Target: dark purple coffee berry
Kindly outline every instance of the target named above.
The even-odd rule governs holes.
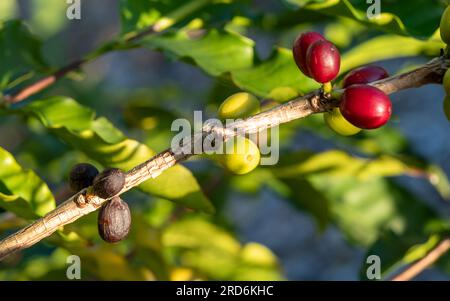
[[[92,185],[95,177],[97,176],[99,172],[96,167],[88,163],[79,163],[72,167],[69,176],[69,184],[72,191],[77,192],[83,189]]]
[[[129,207],[120,197],[115,197],[107,202],[100,210],[98,216],[98,231],[101,238],[105,241],[111,243],[115,243],[120,241],[124,239],[128,234],[130,229],[131,223],[131,215]]]
[[[95,177],[93,184],[93,190],[96,195],[102,198],[107,199],[112,197],[116,195],[121,191],[125,184],[125,175],[120,169],[114,168],[110,168],[112,169],[107,169],[102,172]]]

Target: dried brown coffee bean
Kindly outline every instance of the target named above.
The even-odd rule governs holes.
[[[99,234],[103,240],[107,242],[114,243],[123,240],[128,234],[130,229],[131,223],[131,215],[129,207],[120,197],[114,197],[101,208],[98,215],[98,228]]]
[[[100,197],[105,199],[110,198],[116,195],[121,191],[125,184],[125,175],[120,169],[114,168],[104,170],[102,173],[101,173],[96,176],[93,183],[93,190],[96,195]]]
[[[77,192],[84,188],[88,187],[92,185],[95,177],[97,176],[99,172],[96,167],[88,163],[79,163],[72,167],[69,176],[69,184],[72,191]]]

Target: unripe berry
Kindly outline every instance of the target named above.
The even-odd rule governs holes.
[[[125,184],[125,175],[120,169],[114,168],[110,168],[112,169],[107,169],[95,177],[93,184],[93,190],[96,195],[102,198],[107,199],[112,197],[116,195],[121,191]]]
[[[370,65],[368,66],[364,66],[353,70],[348,73],[345,77],[343,81],[343,87],[345,88],[352,85],[357,84],[367,84],[379,80],[383,79],[388,77],[389,75],[385,69],[381,67],[377,66]]]
[[[232,152],[221,155],[216,156],[216,157],[221,165],[231,172],[240,175],[248,173],[254,169],[259,165],[260,159],[260,152],[258,146],[254,142],[249,139],[240,136],[233,140],[233,148]]]
[[[442,41],[446,43],[446,44],[450,44],[450,6],[448,6],[442,15],[440,23],[440,34]]]
[[[443,86],[447,95],[450,95],[450,69],[447,69],[443,78]]]
[[[227,98],[221,105],[218,110],[218,115],[220,119],[236,119],[243,118],[259,113],[260,109],[260,103],[258,99],[253,95],[249,93],[244,92],[240,92],[232,95]]]
[[[93,183],[94,179],[99,173],[95,166],[88,163],[79,163],[72,167],[69,176],[69,185],[72,191],[77,192],[84,188],[91,186]]]
[[[269,93],[268,98],[272,99],[277,102],[285,102],[289,101],[300,95],[299,94],[298,91],[293,88],[288,86],[283,86],[285,87],[278,87],[274,89]]]
[[[306,76],[311,77],[307,66],[306,59],[307,52],[310,46],[314,43],[320,40],[325,40],[325,38],[320,34],[316,32],[307,32],[300,35],[295,41],[293,47],[293,56],[296,63],[299,68]]]
[[[103,205],[99,211],[98,218],[98,231],[101,238],[105,241],[110,243],[114,243],[123,240],[128,234],[130,229],[131,223],[131,215],[129,207],[120,197],[115,197]]]
[[[308,70],[311,77],[320,83],[326,83],[331,81],[335,79],[339,72],[340,66],[340,55],[338,50],[331,42],[320,40],[310,46],[307,52],[306,59],[306,65],[308,66]]]
[[[450,120],[450,97],[448,96],[447,95],[444,99],[443,105],[443,109],[446,116],[449,122]]]
[[[388,96],[382,91],[372,86],[366,85],[353,85],[344,90],[342,97],[340,106],[340,110],[343,116],[351,123],[359,128],[368,129],[374,129],[382,126],[387,123],[391,115],[392,109],[392,105]]]
[[[354,135],[360,132],[362,130],[361,129],[353,125],[344,118],[339,109],[340,108],[332,108],[334,109],[329,112],[324,113],[324,119],[326,123],[332,130],[338,134],[345,136],[349,136]]]

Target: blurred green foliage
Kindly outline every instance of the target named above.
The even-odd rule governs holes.
[[[348,242],[367,249],[367,254],[379,254],[383,263],[383,276],[423,256],[449,231],[448,221],[426,203],[394,181],[401,176],[414,177],[432,185],[442,199],[450,200],[450,186],[446,175],[439,167],[415,154],[401,133],[390,127],[359,134],[354,137],[337,137],[325,127],[320,116],[312,116],[304,120],[290,123],[280,128],[281,160],[276,166],[262,167],[245,176],[231,176],[209,161],[193,159],[187,166],[178,165],[124,195],[124,199],[129,200],[133,215],[131,235],[121,244],[109,245],[98,238],[95,213],[81,218],[30,249],[11,256],[0,263],[0,280],[36,280],[65,279],[66,259],[70,254],[80,255],[83,265],[83,279],[120,280],[282,280],[285,275],[275,254],[261,243],[241,242],[225,213],[226,204],[233,193],[259,195],[268,189],[290,203],[293,209],[312,214],[320,231],[333,224],[340,230]],[[383,15],[370,21],[365,17],[366,1],[328,0],[303,0],[265,1],[267,6],[255,7],[251,1],[203,1],[193,13],[184,13],[195,1],[121,0],[119,10],[121,22],[120,37],[92,51],[91,56],[139,47],[162,52],[173,61],[182,61],[195,66],[215,79],[209,90],[196,94],[202,96],[192,107],[203,107],[211,116],[222,99],[236,91],[243,90],[281,101],[314,90],[318,85],[297,70],[289,48],[298,32],[317,28],[340,47],[342,55],[342,74],[359,65],[400,57],[437,56],[443,45],[437,33],[440,15],[444,8],[440,1],[383,1]],[[99,167],[116,167],[128,170],[169,146],[172,133],[170,127],[172,121],[191,112],[191,108],[183,111],[180,101],[187,92],[181,86],[152,88],[141,91],[110,92],[100,86],[63,81],[55,92],[69,96],[49,96],[46,91],[26,102],[1,109],[1,127],[21,128],[13,139],[18,141],[0,147],[0,218],[0,234],[4,237],[55,207],[55,197],[58,203],[70,195],[66,183],[67,174],[73,163],[90,161]],[[0,89],[3,96],[54,70],[44,61],[41,51],[49,38],[63,31],[68,21],[61,16],[65,6],[51,1],[38,1],[32,5],[32,16],[25,22],[13,18],[19,14],[15,1],[1,0],[0,8]],[[291,144],[298,132],[312,132],[330,143],[330,149],[322,152],[293,148]],[[123,45],[121,38],[139,31],[165,17],[175,22],[166,32]],[[254,36],[271,35],[272,46],[263,54]],[[438,265],[449,273],[450,261],[444,258]],[[114,113],[103,114],[106,103]],[[360,278],[364,279],[364,262]]]

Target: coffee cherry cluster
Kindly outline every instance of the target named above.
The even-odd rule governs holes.
[[[441,38],[447,45],[447,56],[449,55],[448,51],[450,43],[450,5],[445,10],[441,18],[440,25],[440,34]],[[450,122],[450,69],[448,69],[445,74],[443,80],[443,86],[446,93],[443,104],[443,109],[446,117]]]
[[[210,157],[222,165],[226,169],[232,173],[240,175],[248,173],[253,170],[259,165],[260,159],[260,152],[258,147],[252,140],[239,136],[229,142],[233,143],[233,148],[232,153],[218,154],[211,155]],[[232,119],[239,119],[248,117],[255,114],[259,113],[261,109],[259,100],[252,94],[244,92],[240,92],[229,96],[220,106],[218,110],[218,115],[221,120]]]
[[[388,73],[383,68],[375,66],[365,66],[352,71],[343,79],[343,86],[345,89],[341,97],[340,107],[332,110],[324,114],[324,118],[327,125],[337,133],[345,136],[357,134],[362,129],[375,129],[387,123],[391,116],[392,106],[389,97],[380,90],[367,84],[388,77]],[[340,63],[340,54],[336,47],[317,32],[307,32],[300,35],[295,41],[293,47],[293,56],[296,63],[299,68],[305,75],[314,79],[318,82],[323,84],[323,91],[326,95],[330,95],[332,91],[331,81],[335,79],[339,73]]]
[[[113,168],[107,169],[100,173],[93,165],[86,163],[81,163],[74,166],[71,170],[69,176],[69,185],[72,191],[77,192],[82,189],[92,186],[93,193],[98,196],[105,199],[113,198],[105,203],[99,211],[98,220],[98,229],[100,237],[107,242],[114,243],[124,239],[128,235],[131,224],[131,215],[129,207],[121,198],[117,196],[123,188],[125,184],[125,174],[119,169]]]

